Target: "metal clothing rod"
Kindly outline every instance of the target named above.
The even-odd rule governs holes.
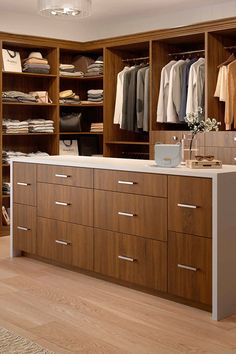
[[[131,58],[124,59],[121,61],[125,62],[134,61],[140,61],[149,59],[149,56],[145,57]]]
[[[235,49],[236,51],[236,46],[226,46],[228,47],[224,47],[224,49],[228,50]]]
[[[198,53],[202,53],[206,51],[204,50],[195,50],[191,51],[180,52],[172,53],[167,54],[170,56],[181,55],[189,54]]]

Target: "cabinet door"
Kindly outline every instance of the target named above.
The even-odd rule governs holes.
[[[169,232],[168,237],[168,292],[175,295],[197,302],[209,305],[211,305],[212,291],[212,246],[211,239],[189,235],[190,234],[180,234],[172,232]]]
[[[161,240],[167,240],[167,199],[163,198],[151,197],[136,195],[103,191],[95,190],[94,195],[94,226],[100,228],[135,235]]]
[[[126,281],[131,284],[135,284],[162,291],[167,291],[167,247],[166,243],[129,235],[96,229],[95,228],[94,241],[94,270],[99,273]]]
[[[94,171],[94,188],[97,189],[108,190],[118,192],[122,192],[132,194],[139,194],[151,196],[167,197],[167,176],[163,175],[143,173],[136,173],[132,172],[120,171],[98,170],[98,169]]]
[[[18,204],[14,204],[13,209],[13,246],[15,250],[19,250],[24,251],[28,253],[34,254],[36,250],[36,208],[34,207]]]
[[[191,177],[175,176],[168,176],[168,230],[173,231],[187,233],[199,236],[212,237],[212,184],[211,179]]]
[[[22,163],[14,162],[13,167],[13,177],[14,199],[14,203],[25,204],[35,206],[36,204],[36,165],[28,163]]]
[[[57,261],[61,263],[75,266],[83,269],[92,270],[93,268],[93,229],[88,227],[42,218],[39,217],[37,224],[37,255],[49,259]]]
[[[63,166],[45,165],[37,165],[37,181],[40,182],[50,183],[57,184],[72,186],[76,187],[93,188],[93,170],[88,168],[70,167]]]
[[[38,202],[37,209],[37,215],[40,216],[58,220],[70,222],[83,225],[92,226],[93,224],[93,190],[81,188],[57,185],[41,183],[37,183],[37,198]]]

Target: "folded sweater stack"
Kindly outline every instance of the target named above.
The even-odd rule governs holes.
[[[30,57],[23,60],[23,71],[26,72],[34,73],[47,74],[50,72],[50,66],[47,59],[43,58]]]
[[[88,101],[91,102],[99,103],[103,102],[103,89],[91,89],[87,91],[88,97]]]
[[[103,123],[101,122],[99,123],[91,123],[91,125],[90,132],[99,133],[101,132],[102,134],[103,130]]]
[[[45,152],[38,151],[34,153],[25,153],[18,151],[14,151],[8,150],[10,151],[2,151],[2,159],[3,163],[7,163],[9,164],[14,157],[15,160],[15,158],[24,156],[25,157],[44,156],[49,156],[49,154]]]
[[[71,64],[60,64],[59,68],[60,74],[60,76],[65,76],[80,77],[84,76],[84,73],[81,71],[76,70],[75,65]]]
[[[2,128],[3,126],[3,132],[7,134],[21,134],[28,133],[28,123],[27,121],[23,121],[8,119],[3,119]]]
[[[101,55],[94,63],[90,64],[87,68],[87,72],[85,73],[85,77],[99,76],[103,75],[103,58]]]
[[[37,103],[37,100],[35,96],[33,96],[33,95],[18,91],[6,91],[2,92],[2,100],[5,102],[13,102],[30,103]]]
[[[54,124],[53,120],[39,119],[30,119],[28,120],[29,132],[32,133],[53,133],[54,131]]]

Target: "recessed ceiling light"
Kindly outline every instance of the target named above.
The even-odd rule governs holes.
[[[74,18],[81,18],[86,17],[91,15],[92,0],[38,0],[38,3],[39,13],[44,16],[62,17],[67,18],[69,17]]]

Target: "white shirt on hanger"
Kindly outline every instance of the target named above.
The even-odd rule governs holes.
[[[122,117],[123,98],[123,87],[124,75],[126,71],[131,70],[129,69],[131,68],[126,66],[122,71],[117,74],[117,79],[116,96],[115,107],[113,121],[114,124],[118,124],[121,125]]]
[[[226,100],[227,82],[227,67],[228,66],[224,65],[220,67],[218,74],[217,83],[214,95],[214,97],[218,97],[220,101],[221,101],[225,102]]]
[[[157,107],[157,117],[156,121],[162,123],[167,121],[167,104],[168,100],[169,86],[170,72],[172,67],[176,62],[177,61],[173,60],[166,65],[162,68],[161,73],[160,86],[158,102]]]
[[[186,114],[197,112],[199,107],[202,107],[204,96],[203,98],[204,93],[205,75],[205,59],[203,58],[199,58],[198,61],[193,64],[192,65],[190,69],[189,76],[188,90],[187,99],[186,110]]]

